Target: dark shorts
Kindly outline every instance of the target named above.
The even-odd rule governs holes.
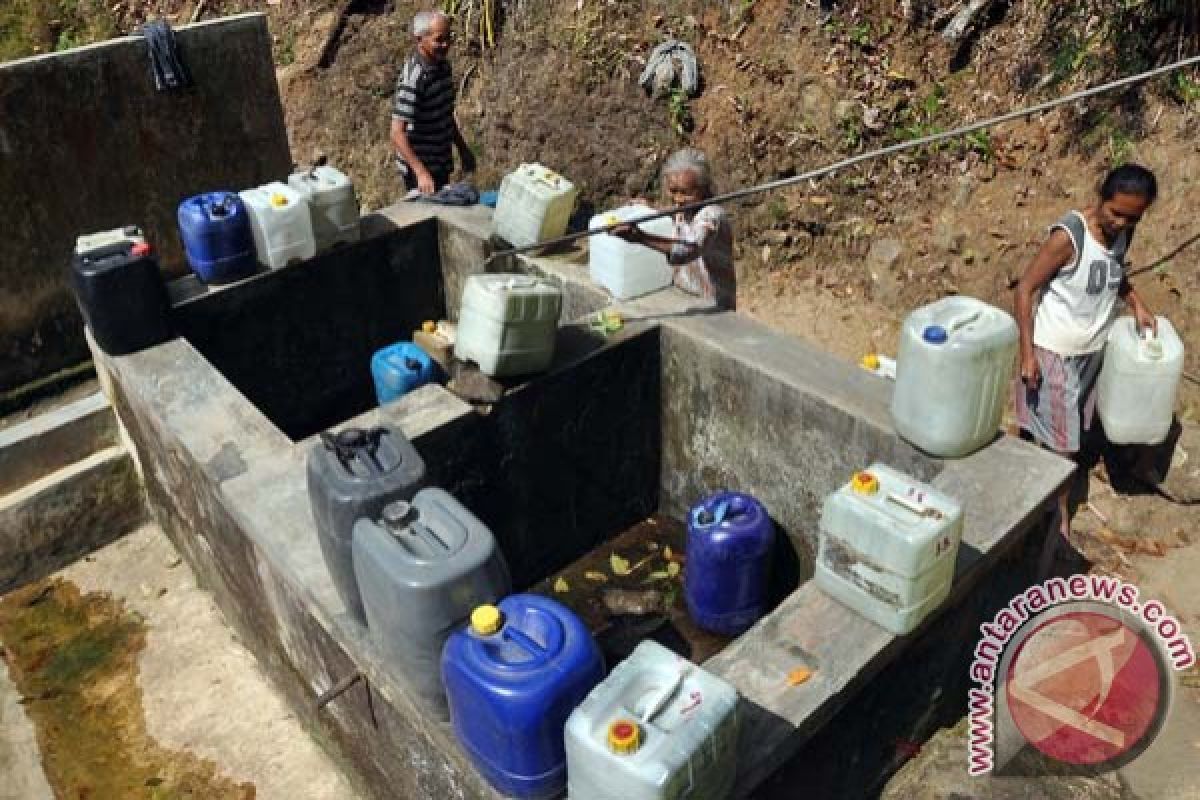
[[[1035,346],[1035,351],[1042,377],[1041,383],[1037,389],[1029,390],[1018,375],[1014,383],[1015,408],[1018,425],[1041,444],[1059,453],[1072,454],[1079,451],[1083,432],[1090,429],[1095,406],[1095,386],[1102,360],[1102,351],[1076,356],[1063,356]]]

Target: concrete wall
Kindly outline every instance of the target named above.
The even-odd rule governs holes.
[[[735,314],[695,318],[666,327],[663,334],[663,511],[681,517],[698,498],[722,488],[750,492],[768,506],[777,525],[788,534],[797,555],[800,579],[812,576],[819,515],[824,498],[857,471],[880,461],[927,481],[940,472],[941,463],[925,456],[894,434],[884,412],[889,385],[872,376],[847,369],[846,364],[787,336],[764,336],[762,328]],[[850,382],[860,407],[850,409],[832,399],[834,385]]]
[[[431,219],[413,226],[372,236],[356,244],[336,249],[301,265],[267,272],[226,288],[208,291],[193,277],[182,278],[170,287],[175,297],[194,291],[199,294],[177,303],[172,311],[174,327],[285,434],[298,441],[370,409],[376,402],[369,364],[374,351],[400,340],[408,340],[423,320],[441,318],[446,306],[438,260],[438,225]]]
[[[0,215],[5,233],[0,239],[0,393],[89,358],[81,322],[65,278],[75,235],[134,223],[145,228],[169,271],[180,273],[182,261],[175,220],[176,205],[185,197],[204,190],[244,188],[287,175],[291,161],[264,14],[249,14],[180,28],[177,33],[183,56],[196,81],[193,89],[177,93],[158,93],[153,85],[144,39],[129,37],[62,53],[40,56],[0,65]]]

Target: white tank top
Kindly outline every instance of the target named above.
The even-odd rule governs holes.
[[[1051,232],[1058,228],[1064,229],[1071,238],[1076,253],[1073,261],[1061,269],[1042,290],[1034,319],[1034,345],[1064,356],[1088,354],[1102,349],[1115,316],[1118,294],[1124,274],[1124,257],[1129,238],[1128,232],[1122,232],[1111,249],[1106,248],[1092,236],[1081,213],[1073,211],[1051,227]]]

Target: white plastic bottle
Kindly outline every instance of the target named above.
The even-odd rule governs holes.
[[[565,734],[569,799],[574,800],[716,800],[730,796],[736,769],[737,717],[737,692],[733,687],[649,639],[639,644],[632,654],[615,668],[568,717]]]
[[[527,246],[563,235],[576,200],[577,189],[570,180],[539,164],[522,164],[519,168],[502,179],[493,220],[496,234],[517,247]]]
[[[315,255],[316,247],[308,205],[298,192],[282,182],[273,182],[263,186],[239,192],[249,214],[258,262],[269,268],[280,268],[292,262],[308,260]]]
[[[347,175],[333,167],[322,165],[309,170],[293,173],[288,180],[288,184],[302,195],[308,203],[317,250],[322,252],[337,244],[346,244],[360,241],[360,222],[358,202],[353,184]]]
[[[665,255],[644,245],[628,242],[618,237],[606,233],[591,236],[589,247],[589,266],[592,280],[607,289],[616,299],[625,300],[667,287],[672,283],[673,273]],[[599,214],[590,219],[589,228],[593,230],[651,215],[655,211],[649,207],[634,204]],[[638,225],[644,232],[666,237],[673,237],[674,227],[669,218],[663,217]]]
[[[875,464],[825,498],[819,525],[819,548],[814,580],[821,589],[848,607],[898,636],[910,632],[945,600],[951,588],[957,552],[962,534],[963,511],[957,501],[885,465]]]
[[[469,275],[464,286],[455,343],[455,354],[458,359],[474,361],[483,373],[493,377],[527,374],[547,369],[553,357],[558,323],[562,309],[562,293],[559,287],[531,276],[513,273]]]
[[[1097,409],[1107,437],[1112,442],[1118,444],[1156,444],[1162,442],[1169,432],[1174,414],[1176,395],[1184,364],[1184,347],[1170,321],[1163,317],[1157,317],[1157,335],[1148,329],[1140,335],[1133,317],[1121,317],[1115,321],[1106,344],[1103,363],[1097,385]]]
[[[1008,313],[973,298],[953,295],[913,311],[903,323],[897,357],[896,378],[890,412],[898,434],[931,456],[956,458],[968,455],[995,438],[1009,397],[1018,340],[1016,323]]]

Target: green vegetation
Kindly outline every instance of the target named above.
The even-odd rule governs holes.
[[[111,4],[98,0],[0,0],[0,62],[37,54],[67,49],[111,38],[119,34],[116,18],[110,9]]]
[[[668,110],[671,127],[677,134],[682,137],[692,130],[693,124],[688,95],[682,88],[676,87],[671,90],[668,100]]]
[[[1134,149],[1134,142],[1130,133],[1116,116],[1107,112],[1100,112],[1089,125],[1080,139],[1080,145],[1084,152],[1105,152],[1109,168],[1116,167],[1129,161]]]

